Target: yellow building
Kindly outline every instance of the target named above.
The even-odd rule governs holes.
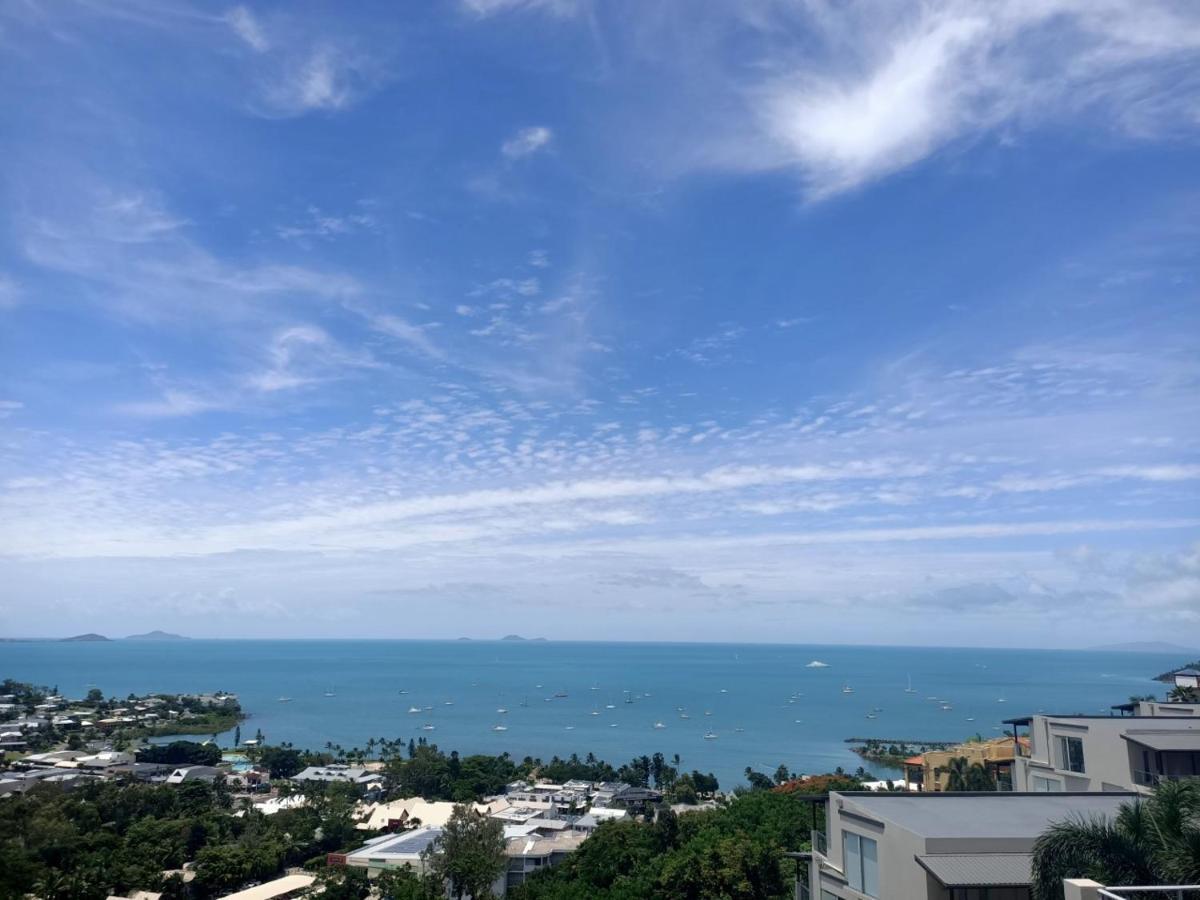
[[[945,791],[948,779],[950,760],[961,757],[966,758],[969,765],[977,763],[984,766],[996,781],[1000,790],[1011,790],[1014,747],[1012,737],[1003,737],[984,741],[964,743],[944,750],[932,751],[905,760],[904,767],[906,788],[937,792]]]

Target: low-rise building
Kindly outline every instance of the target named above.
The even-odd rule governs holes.
[[[505,888],[512,888],[523,883],[530,875],[558,864],[575,851],[586,838],[587,834],[566,831],[552,836],[534,834],[510,837],[506,842],[507,871],[505,877]]]
[[[354,767],[342,764],[330,764],[326,765],[310,766],[291,777],[294,782],[342,782],[365,786],[380,779],[380,775],[362,767]]]
[[[1013,727],[1017,746],[1013,772],[1013,787],[1015,791],[1064,792],[1131,790],[1147,793],[1160,781],[1200,775],[1200,719],[1190,716],[1078,716],[1035,715],[1005,721]],[[1022,742],[1019,731],[1027,728],[1028,742]]]
[[[202,765],[176,767],[165,779],[167,784],[181,784],[187,781],[199,781],[212,782],[223,772],[218,768]]]
[[[370,875],[389,869],[408,867],[419,873],[424,873],[424,853],[441,836],[442,828],[425,826],[410,831],[382,836],[366,842],[363,846],[347,854],[330,854],[328,861],[332,865],[344,865],[365,868]]]
[[[1049,824],[1079,817],[1112,816],[1135,794],[1035,794],[1004,792],[972,793],[958,792],[851,793],[831,792],[826,801],[826,832],[814,832],[805,888],[798,893],[813,900],[861,900],[865,898],[902,898],[906,900],[955,900],[985,897],[989,900],[1030,900],[1032,845]]]
[[[978,764],[984,767],[996,782],[1000,790],[1012,790],[1012,771],[1014,756],[1014,740],[1010,737],[1000,737],[985,741],[968,742],[940,750],[927,750],[923,754],[904,760],[905,782],[906,788],[937,792],[946,790],[950,774],[951,761],[958,758],[965,758],[968,765]]]
[[[287,900],[305,896],[316,880],[314,875],[298,873],[286,875],[277,879],[223,896],[223,900]]]

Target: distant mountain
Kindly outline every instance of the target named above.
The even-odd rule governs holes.
[[[520,635],[514,634],[508,634],[501,638],[502,641],[526,641],[527,639]]]
[[[1196,652],[1195,648],[1188,648],[1166,642],[1149,641],[1151,642],[1130,642],[1091,647],[1090,649],[1097,651],[1120,652],[1163,653],[1184,654],[1192,654]]]
[[[167,641],[189,640],[190,639],[185,636],[160,630],[155,630],[145,633],[130,635],[124,639],[128,640]]]
[[[62,639],[59,639],[63,642],[106,642],[111,640],[103,635],[95,633],[87,633]]]

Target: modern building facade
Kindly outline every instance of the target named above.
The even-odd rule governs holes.
[[[1020,792],[1085,792],[1130,790],[1147,793],[1160,781],[1200,775],[1200,717],[1188,715],[1132,716],[1067,716],[1037,715],[1005,721],[1013,727],[1017,754],[1014,760],[1013,789]],[[1021,729],[1027,729],[1027,742],[1019,739]]]
[[[826,832],[814,832],[806,885],[802,884],[798,896],[807,900],[1030,900],[1031,854],[1035,839],[1049,824],[1079,816],[1114,816],[1122,803],[1134,798],[1136,794],[1027,794],[1008,792],[976,793],[829,793],[826,808]]]

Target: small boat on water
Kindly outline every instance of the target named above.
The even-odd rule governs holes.
[[[908,675],[907,686],[905,689],[905,693],[916,693],[916,690],[912,686],[911,675]]]
[[[507,714],[508,712],[507,708],[506,708],[500,707],[502,708],[497,708],[496,712],[499,714]]]
[[[665,724],[660,721],[655,723],[654,726],[655,729],[664,729],[666,728]]]
[[[589,713],[593,716],[599,716],[600,712],[598,710],[594,710]]]
[[[427,731],[431,731],[435,730],[435,726],[428,723],[422,726],[422,730]]]
[[[744,733],[745,729],[742,727],[737,727],[734,729],[735,733]]]
[[[557,699],[563,699],[568,697],[568,693],[564,690],[562,690],[555,693],[553,697]]]
[[[618,723],[610,723],[609,727],[612,728],[614,728],[618,727]]]
[[[408,711],[409,714],[418,714],[422,712],[421,708],[415,706],[411,706]]]
[[[405,689],[400,689],[398,693],[401,695],[405,695],[409,692]]]
[[[616,709],[615,704],[606,704],[606,709]]]
[[[814,659],[807,664],[805,668],[825,668],[829,667],[829,664],[819,660]]]
[[[953,709],[952,705],[948,703],[943,703],[940,708],[944,711],[949,711]]]
[[[492,732],[503,732],[508,730],[507,727],[501,724],[493,725]]]
[[[679,717],[682,719],[690,719],[690,715],[688,713],[685,712],[681,713]]]
[[[709,731],[704,734],[704,740],[715,740],[719,737],[715,732]]]
[[[851,694],[855,691],[851,688],[849,684],[844,684],[841,690],[842,694]]]
[[[718,692],[723,694],[728,693],[727,689],[723,688]]]
[[[565,725],[565,730],[574,730],[576,726],[571,725],[567,725],[566,727]]]
[[[710,716],[712,715],[712,711],[710,710],[706,710],[704,714],[706,716]]]
[[[292,702],[292,698],[284,696],[278,697],[278,702],[285,703]]]

